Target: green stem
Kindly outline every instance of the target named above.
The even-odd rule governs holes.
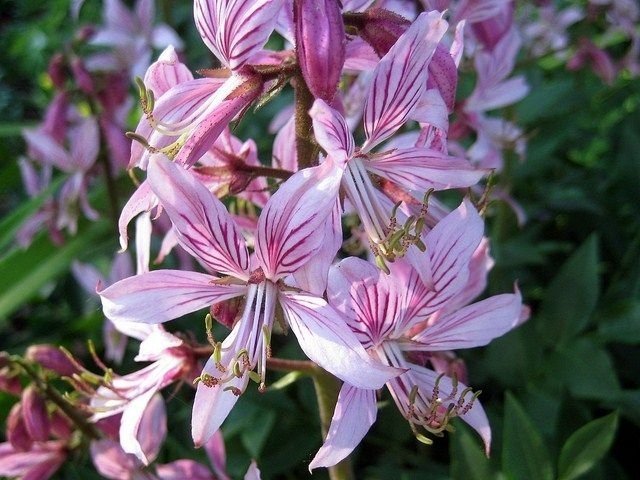
[[[34,382],[39,391],[49,400],[55,404],[79,429],[85,435],[91,439],[101,439],[102,435],[95,425],[91,423],[70,403],[55,389],[43,379],[40,376],[32,366],[18,357],[11,357],[11,361],[19,365]]]
[[[323,438],[327,438],[326,437],[335,407],[340,389],[340,383],[336,378],[327,372],[318,368],[313,376],[312,375],[318,403]],[[354,480],[354,476],[349,456],[338,464],[328,468],[330,480]]]
[[[295,78],[294,84],[295,92],[295,123],[296,145],[298,164],[299,169],[315,166],[317,163],[317,150],[312,140],[312,121],[309,112],[313,104],[314,99],[306,84],[301,74],[298,74]]]

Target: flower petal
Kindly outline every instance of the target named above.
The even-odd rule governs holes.
[[[156,458],[167,434],[165,401],[158,392],[160,384],[157,389],[150,389],[132,400],[124,410],[121,421],[119,431],[120,443],[124,451],[134,455],[142,462],[147,465]]]
[[[244,280],[248,279],[249,257],[245,242],[240,231],[231,218],[224,205],[202,184],[189,172],[160,155],[153,157],[149,165],[148,178],[151,187],[157,195],[175,227],[176,235],[181,245],[210,270],[227,274]]]
[[[192,435],[196,447],[202,446],[220,427],[237,401],[239,397],[225,388],[232,386],[244,392],[249,380],[249,375],[245,373],[240,379],[233,375],[226,384],[209,387],[202,382],[198,383],[193,405],[192,420]],[[212,375],[221,375],[216,368],[214,358],[209,358],[202,372]],[[227,365],[226,360],[223,355],[223,364]]]
[[[412,350],[438,351],[477,347],[486,345],[493,339],[501,336],[519,324],[519,320],[522,304],[520,293],[517,290],[515,294],[507,294],[497,295],[465,307],[453,313],[438,318],[435,322],[413,337],[412,341],[419,343],[411,346]]]
[[[366,348],[379,343],[389,335],[398,319],[402,316],[401,307],[396,291],[393,287],[394,277],[388,277],[372,264],[356,257],[349,257],[330,269],[328,296],[331,306],[341,312],[358,339]]]
[[[97,293],[101,296],[105,316],[115,321],[135,321],[147,323],[161,323],[184,315],[234,297],[242,295],[246,291],[246,286],[230,285],[220,285],[211,283],[217,278],[205,274],[175,270],[158,270],[124,279]]]
[[[380,61],[374,72],[374,77],[364,109],[364,127],[367,138],[362,151],[368,151],[395,132],[407,119],[417,104],[426,86],[428,75],[428,64],[439,42],[449,26],[440,13],[435,11],[421,14]]]
[[[362,440],[375,421],[377,413],[375,390],[360,389],[344,383],[338,396],[337,402],[326,440],[309,465],[309,470],[319,467],[329,467],[336,464],[348,456]]]
[[[476,184],[488,172],[473,166],[465,159],[446,155],[434,150],[415,147],[413,148],[399,149],[383,155],[374,157],[370,162],[365,163],[366,168],[370,171],[422,196],[428,189],[442,190],[454,188],[465,188]]]
[[[232,69],[236,69],[241,66],[253,55],[259,51],[266,42],[274,29],[283,0],[194,0],[194,15],[196,26],[203,40],[208,47],[224,65]]]
[[[469,263],[476,248],[481,241],[484,227],[483,222],[471,202],[465,199],[461,205],[439,222],[426,236],[425,241],[431,264],[433,288],[438,305],[442,305],[461,290],[466,284],[469,274],[468,269]],[[435,302],[429,299],[430,309],[435,307]]]
[[[383,365],[369,357],[365,350],[339,314],[320,297],[283,291],[280,296],[281,304],[284,314],[302,349],[309,358],[334,375],[353,386],[361,388],[380,388],[387,380],[400,374],[402,370]]]
[[[320,227],[324,224],[334,208],[342,175],[342,169],[328,158],[321,166],[301,170],[285,182],[271,198],[260,215],[256,237],[256,255],[268,279],[275,280],[293,272],[309,261],[321,246],[324,237],[317,234]]]
[[[313,129],[317,141],[324,150],[335,160],[339,162],[343,162],[353,155],[355,148],[355,142],[347,124],[343,116],[331,107],[323,100],[317,99],[309,113],[313,121]]]

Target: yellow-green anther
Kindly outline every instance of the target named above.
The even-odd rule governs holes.
[[[415,438],[422,443],[426,445],[431,445],[433,444],[433,440],[430,439],[424,435],[417,432],[415,432]]]
[[[222,346],[221,342],[217,342],[214,346],[213,354],[212,355],[214,360],[216,364],[219,364],[221,361],[222,350]]]
[[[393,207],[391,213],[391,219],[395,218],[397,213],[397,211],[400,206],[402,202],[403,201],[398,201]]]
[[[149,112],[153,112],[155,105],[155,96],[152,90],[148,89],[147,92],[147,107]]]
[[[419,217],[414,228],[415,235],[420,236],[426,224],[425,221],[424,217],[420,216],[422,217]]]
[[[389,237],[388,243],[390,251],[391,250],[396,250],[397,244],[398,246],[402,238],[406,233],[404,230],[399,230],[395,232]]]
[[[262,327],[262,331],[266,345],[270,345],[271,339],[271,330],[266,326],[268,325],[263,325]]]
[[[420,251],[425,252],[427,248],[423,241],[419,238],[416,238],[414,241],[415,246],[420,250]]]
[[[236,361],[233,365],[233,373],[237,378],[241,378],[242,376],[242,372],[240,366],[241,365],[237,362]]]
[[[403,229],[407,232],[409,231],[415,222],[416,221],[416,217],[413,215],[412,215],[408,217],[403,227]]]
[[[262,379],[258,373],[254,371],[249,371],[249,376],[251,380],[258,384],[260,384],[262,383]]]
[[[415,404],[415,401],[417,397],[418,391],[419,389],[417,385],[414,385],[411,390],[409,396],[409,401],[411,405]]]
[[[387,274],[390,274],[390,271],[388,267],[385,262],[384,258],[382,256],[378,255],[375,258],[375,262],[378,268],[379,268],[384,272]]]

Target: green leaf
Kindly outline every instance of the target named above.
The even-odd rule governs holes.
[[[623,306],[600,321],[598,327],[598,339],[608,342],[616,342],[635,345],[640,342],[640,302],[634,301]]]
[[[617,411],[606,416],[590,422],[573,433],[565,443],[560,454],[558,469],[560,480],[572,480],[589,471],[605,454],[611,446],[617,429],[618,417]]]
[[[79,231],[76,237],[60,247],[53,245],[46,236],[42,235],[26,250],[14,250],[0,260],[0,320],[4,319],[18,308],[25,302],[36,296],[39,290],[45,285],[67,271],[72,261],[83,253],[94,249],[97,242],[107,238],[112,232],[112,226],[104,220],[90,225],[85,229]]]
[[[592,234],[562,266],[559,272],[548,287],[541,307],[538,325],[539,330],[549,345],[563,344],[584,330],[595,307],[599,296],[598,270],[598,241],[596,236]]]
[[[541,436],[520,404],[511,394],[507,394],[506,400],[503,439],[502,466],[507,478],[515,480],[551,480],[553,476],[553,468]]]
[[[267,439],[275,424],[276,418],[275,412],[271,410],[259,409],[252,417],[241,434],[241,439],[243,444],[253,458],[259,458]]]
[[[614,365],[608,352],[603,348],[590,339],[582,338],[573,342],[568,346],[549,355],[540,370],[546,374],[541,380],[546,386],[555,391],[569,390],[574,397],[587,399],[606,400],[620,392],[620,386]]]
[[[486,457],[478,439],[473,437],[466,426],[457,425],[455,433],[450,435],[451,465],[451,478],[454,480],[489,480],[495,478],[495,474],[491,471],[489,459]]]

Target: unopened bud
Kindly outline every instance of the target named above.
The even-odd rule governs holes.
[[[58,410],[55,410],[52,414],[50,420],[50,426],[52,434],[62,440],[67,440],[70,438],[72,431],[72,427],[71,423],[68,418],[64,415]]]
[[[67,77],[66,70],[65,61],[64,57],[62,53],[56,53],[51,59],[48,66],[47,72],[52,81],[53,85],[58,89],[63,89]]]
[[[22,397],[22,413],[24,422],[27,430],[32,439],[38,441],[44,441],[48,440],[50,431],[50,423],[46,405],[44,398],[39,394],[34,386],[30,385],[24,391]]]
[[[386,9],[377,8],[373,8],[366,11],[362,22],[359,26],[359,35],[369,44],[381,58],[388,52],[398,39],[409,27],[411,22],[403,17]]]
[[[22,404],[19,402],[14,405],[10,411],[6,421],[6,431],[7,439],[16,450],[27,451],[31,448],[33,441],[26,428],[22,413]]]
[[[3,367],[5,368],[0,369],[0,391],[8,393],[17,396],[21,395],[22,387],[20,381],[17,375],[8,367]]]
[[[71,68],[73,75],[75,81],[77,85],[84,93],[89,94],[94,94],[94,88],[93,81],[90,74],[85,67],[81,59],[75,56],[71,61]]]
[[[42,344],[30,346],[27,350],[25,357],[32,362],[38,363],[45,368],[53,371],[62,376],[70,376],[79,371],[70,359],[58,348],[52,345]]]
[[[332,101],[336,93],[346,55],[345,48],[346,37],[341,12],[341,8],[337,0],[300,0],[295,2],[296,53],[303,77],[310,91],[316,98],[320,98],[328,102]]]

